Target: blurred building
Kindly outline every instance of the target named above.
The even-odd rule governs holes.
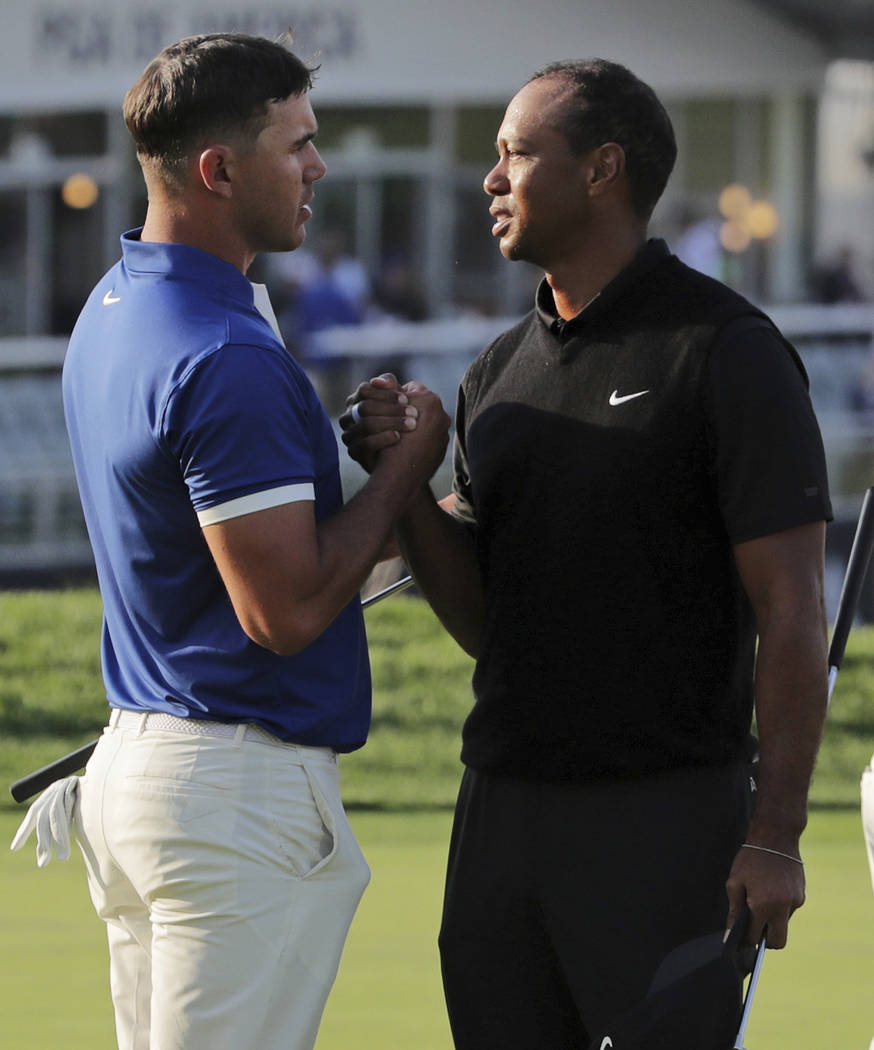
[[[10,385],[27,380],[49,418],[59,411],[56,370],[73,320],[96,279],[117,259],[119,232],[142,223],[145,191],[121,117],[121,98],[149,59],[164,45],[190,33],[233,29],[276,37],[293,24],[297,54],[322,64],[313,96],[329,176],[319,184],[309,234],[315,244],[321,228],[342,228],[373,287],[399,287],[425,318],[516,315],[528,307],[534,275],[525,265],[506,266],[493,244],[481,179],[494,160],[494,139],[507,98],[539,67],[556,59],[599,55],[623,62],[655,87],[669,108],[680,143],[678,166],[654,218],[654,231],[679,244],[686,234],[699,252],[709,244],[712,270],[763,304],[803,302],[812,265],[846,245],[855,248],[860,269],[872,269],[874,179],[866,165],[866,146],[874,153],[874,120],[870,119],[874,87],[867,62],[833,64],[836,58],[874,59],[868,0],[708,0],[707,4],[678,0],[497,0],[394,3],[389,0],[118,0],[110,5],[92,0],[0,0],[4,31],[0,43],[0,434],[5,434],[0,476],[29,439],[11,439]],[[34,503],[26,479],[36,473],[63,475],[64,452],[38,454],[33,447],[18,488],[0,481],[0,569],[5,540],[33,532]],[[743,217],[719,212],[720,194],[731,185],[746,193]],[[844,164],[836,171],[830,130],[849,119],[855,136],[839,136]],[[74,526],[65,526],[61,559],[88,548]],[[858,15],[859,25],[841,41],[833,28]],[[17,539],[11,560],[22,567],[31,559]],[[69,508],[70,493],[56,482],[58,506]],[[278,270],[264,263],[258,274],[270,283]],[[44,563],[46,548],[34,546],[33,561]],[[764,224],[746,223],[753,204]]]
[[[817,111],[829,56],[817,39],[773,11],[745,0],[548,0],[536,5],[518,0],[398,4],[385,0],[308,0],[292,3],[243,0],[120,0],[110,5],[84,0],[4,0],[0,75],[0,332],[11,335],[65,333],[92,283],[116,257],[118,232],[142,220],[144,194],[119,113],[122,96],[148,60],[164,45],[188,33],[236,28],[275,37],[294,24],[297,53],[322,63],[313,99],[321,125],[319,143],[328,163],[330,177],[320,185],[312,234],[323,221],[353,231],[356,255],[376,275],[386,259],[401,257],[421,279],[431,313],[469,299],[480,309],[511,313],[528,294],[524,274],[503,267],[491,241],[481,185],[504,104],[521,83],[540,66],[558,58],[600,55],[622,61],[655,87],[669,105],[680,141],[679,163],[655,222],[664,233],[676,233],[681,203],[713,217],[719,191],[735,181],[775,206],[781,226],[771,243],[734,260],[733,279],[770,301],[800,298],[805,269],[816,239]]]

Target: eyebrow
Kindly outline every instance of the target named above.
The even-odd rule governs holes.
[[[502,143],[506,145],[511,140],[523,148],[531,148],[531,142],[524,135],[511,135],[509,136],[500,138],[494,142],[494,147],[496,152],[500,153]]]
[[[302,136],[293,142],[293,147],[301,147],[314,140],[317,134],[317,130]]]

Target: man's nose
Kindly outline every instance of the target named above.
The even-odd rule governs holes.
[[[314,155],[312,164],[309,167],[309,181],[315,181],[325,176],[327,169],[326,165],[317,149],[313,146],[313,151]]]
[[[495,196],[504,195],[509,192],[509,183],[504,169],[503,162],[498,162],[487,174],[484,179],[483,184],[484,191],[491,196]]]

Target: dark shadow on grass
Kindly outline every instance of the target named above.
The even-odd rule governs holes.
[[[463,720],[451,715],[443,715],[438,713],[425,715],[414,712],[402,716],[394,712],[383,712],[373,714],[371,725],[371,732],[382,730],[398,730],[405,731],[411,734],[418,734],[427,729],[438,729],[450,734],[456,734],[460,732],[460,727]]]
[[[451,812],[454,808],[454,802],[450,803],[435,802],[431,803],[397,802],[386,803],[353,801],[346,801],[343,806],[347,811],[368,812],[401,812],[405,813],[420,812]],[[849,812],[858,810],[859,806],[851,802],[811,802],[809,806],[810,811],[825,812]]]
[[[391,813],[442,812],[451,813],[455,807],[454,801],[450,803],[430,802],[414,803],[396,802],[386,803],[378,802],[344,801],[344,809],[348,812]]]
[[[848,720],[844,721],[839,718],[835,718],[827,724],[826,731],[830,734],[841,734],[847,736],[860,737],[868,737],[874,740],[874,721],[868,720]]]
[[[809,811],[826,812],[837,812],[860,811],[860,802],[842,801],[830,801],[819,802],[811,800],[808,805]]]
[[[31,703],[25,704],[18,694],[0,694],[0,736],[13,737],[20,739],[31,739],[42,736],[57,737],[76,736],[90,732],[96,735],[101,727],[94,725],[94,711],[79,711],[72,707],[59,709],[50,708]]]

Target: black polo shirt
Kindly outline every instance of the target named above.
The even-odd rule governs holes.
[[[544,281],[534,311],[485,350],[466,373],[459,394],[456,446],[456,515],[473,527],[487,591],[486,627],[474,677],[475,706],[464,727],[462,759],[477,769],[550,779],[630,775],[679,766],[723,764],[744,748],[751,723],[755,630],[751,610],[734,567],[733,545],[830,516],[824,455],[803,368],[796,354],[764,314],[733,291],[681,264],[661,241],[654,241],[574,319],[561,322]]]

